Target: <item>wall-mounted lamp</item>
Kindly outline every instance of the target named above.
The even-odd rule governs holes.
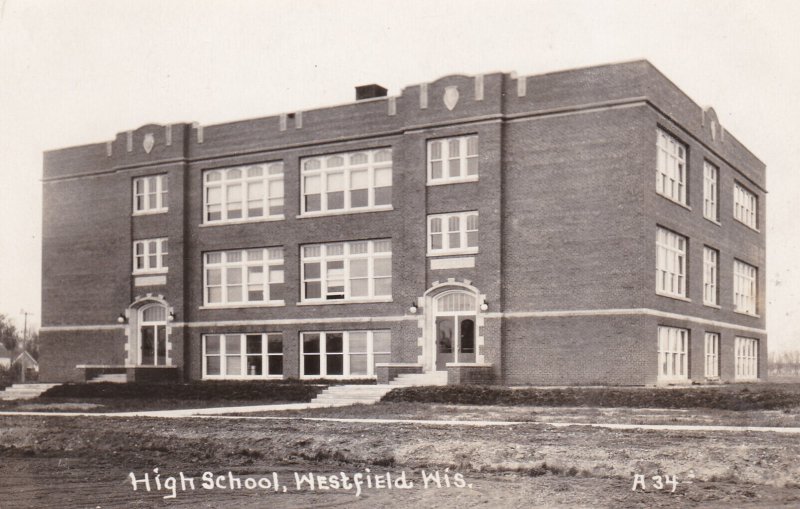
[[[411,305],[409,308],[409,312],[412,314],[416,314],[418,310],[417,306],[413,301]]]
[[[175,319],[175,313],[171,311],[170,311],[168,316],[168,320],[170,321],[174,321]]]
[[[480,308],[480,310],[483,311],[487,311],[489,307],[486,301],[485,300],[481,303]]]
[[[118,317],[117,318],[117,322],[121,324],[125,323],[126,322],[126,318],[124,314],[125,313],[120,313]]]

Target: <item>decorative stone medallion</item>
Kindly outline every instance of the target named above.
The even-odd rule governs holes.
[[[457,86],[447,86],[445,90],[443,98],[444,103],[448,110],[452,111],[455,107],[459,99],[459,94]]]
[[[155,143],[154,136],[152,133],[147,133],[144,137],[143,143],[143,147],[146,153],[150,153]]]

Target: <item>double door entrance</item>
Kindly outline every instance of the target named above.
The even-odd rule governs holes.
[[[445,293],[435,298],[434,309],[435,367],[437,371],[446,370],[446,363],[474,363],[476,359],[476,332],[475,328],[477,311],[475,296],[465,292],[456,291]]]
[[[138,331],[139,347],[139,360],[138,364],[144,366],[163,366],[167,365],[167,317],[166,308],[161,305],[153,305],[140,309]]]
[[[436,370],[446,370],[446,363],[456,362],[460,363],[475,362],[475,316],[469,316],[458,315],[454,316],[436,316]]]

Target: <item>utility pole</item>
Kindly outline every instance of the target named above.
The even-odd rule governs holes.
[[[20,368],[21,372],[21,383],[25,383],[26,375],[26,367],[25,363],[24,354],[26,352],[27,330],[27,324],[28,316],[34,314],[26,311],[22,308],[20,312],[24,317],[24,325],[22,343],[22,350],[21,354],[23,355]]]

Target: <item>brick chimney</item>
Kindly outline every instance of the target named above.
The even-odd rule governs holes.
[[[375,84],[356,86],[356,99],[357,101],[374,98],[387,96],[387,89],[379,85]]]

